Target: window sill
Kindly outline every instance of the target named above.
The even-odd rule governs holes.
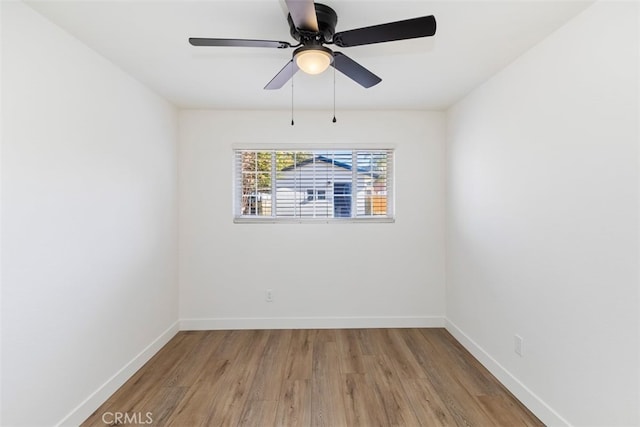
[[[317,224],[355,223],[394,223],[396,218],[382,217],[347,218],[284,218],[262,217],[234,217],[233,222],[237,224]]]

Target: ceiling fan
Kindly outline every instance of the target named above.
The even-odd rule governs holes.
[[[436,31],[436,22],[433,15],[426,16],[344,31],[336,33],[337,13],[328,6],[309,0],[285,0],[289,12],[287,17],[291,36],[300,43],[295,45],[282,41],[246,39],[204,38],[189,38],[189,43],[194,46],[262,47],[280,49],[295,48],[292,58],[263,89],[279,89],[300,69],[309,74],[318,74],[326,70],[330,65],[365,88],[371,87],[379,83],[381,79],[358,63],[342,53],[333,51],[324,45],[334,45],[342,48],[423,37],[433,36]]]

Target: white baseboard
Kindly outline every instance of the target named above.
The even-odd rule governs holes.
[[[399,316],[395,317],[318,317],[274,318],[216,318],[194,319],[181,319],[180,324],[180,330],[216,330],[239,329],[336,329],[359,328],[410,328],[415,327],[428,328],[445,326],[445,318],[440,316],[427,316],[411,317]]]
[[[78,426],[84,421],[136,372],[172,338],[179,332],[178,322],[175,322],[157,338],[144,349],[73,410],[59,422],[55,426]]]
[[[450,334],[455,338],[516,397],[543,422],[546,426],[569,426],[572,425],[529,389],[481,347],[467,335],[456,325],[448,319],[445,319],[445,327]]]

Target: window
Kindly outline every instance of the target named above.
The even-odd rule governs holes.
[[[319,200],[326,200],[326,190],[312,189],[307,189],[307,199],[308,201]]]
[[[235,149],[234,215],[237,222],[328,220],[393,220],[393,151],[389,149],[365,150],[315,150],[295,151]]]

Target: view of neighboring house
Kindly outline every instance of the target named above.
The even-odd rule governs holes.
[[[352,160],[350,152],[348,156],[329,156],[317,154],[292,166],[287,167],[278,172],[275,179],[275,204],[270,193],[262,193],[258,195],[255,206],[259,215],[271,215],[275,208],[278,216],[307,217],[345,217],[375,215],[385,215],[387,207],[386,198],[386,174],[379,173],[371,159],[358,159],[358,167],[354,170],[352,166]],[[356,191],[352,190],[356,182]]]

